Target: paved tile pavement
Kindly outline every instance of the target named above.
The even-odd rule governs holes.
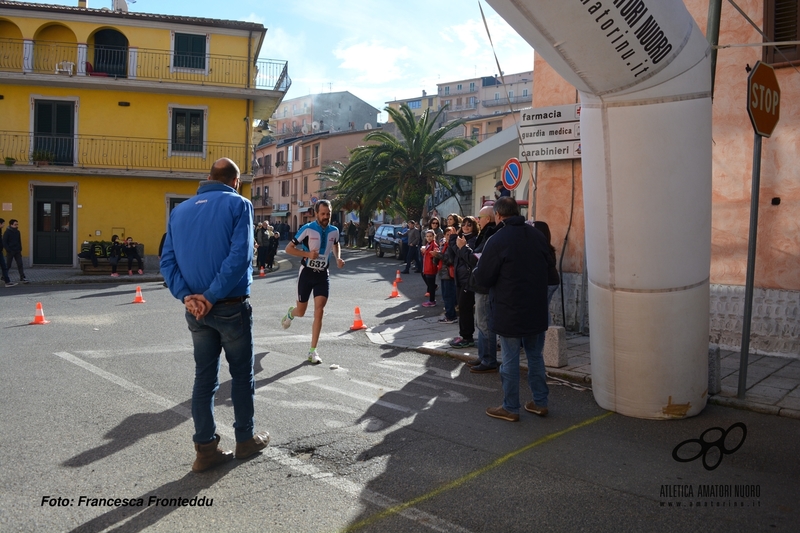
[[[721,390],[719,394],[710,396],[709,403],[758,412],[800,419],[800,358],[796,358],[756,355],[751,354],[748,359],[747,385],[745,399],[737,399],[740,353],[728,350],[720,350]],[[422,353],[444,355],[465,361],[477,357],[477,348],[453,348],[447,343],[458,334],[458,324],[442,324],[437,321],[439,317],[431,317],[400,323],[382,324],[368,329],[366,333],[371,342],[388,346],[415,350]],[[550,379],[591,388],[591,365],[589,336],[573,334],[567,336],[567,347],[568,365],[560,368],[546,367]],[[525,357],[520,357],[521,366],[526,369]]]

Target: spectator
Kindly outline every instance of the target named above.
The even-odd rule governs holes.
[[[138,274],[143,274],[143,266],[142,259],[139,254],[137,249],[138,243],[133,241],[132,237],[127,237],[123,246],[123,249],[128,261],[128,276],[133,275],[132,267],[134,258],[137,262],[138,269],[137,270]]]
[[[514,199],[509,197],[499,199],[493,206],[498,226],[492,238],[488,240],[474,273],[475,281],[482,286],[489,287],[492,311],[489,326],[500,338],[502,350],[502,363],[500,371],[504,396],[502,406],[486,409],[487,416],[514,422],[519,420],[520,401],[519,396],[519,351],[524,348],[528,362],[528,383],[534,399],[524,405],[525,410],[539,416],[546,416],[548,412],[548,390],[542,353],[548,323],[547,297],[548,245],[543,234],[526,224]]]
[[[269,236],[267,230],[262,223],[259,223],[255,233],[256,255],[257,259],[256,264],[257,269],[265,268],[267,263],[266,259],[268,252],[268,244]]]
[[[490,311],[489,290],[475,283],[471,277],[469,286],[475,294],[475,320],[478,333],[478,358],[470,362],[470,373],[496,373],[499,366],[497,359],[497,339],[496,335],[489,326],[489,315]],[[488,240],[494,234],[496,227],[492,206],[484,206],[479,213],[479,222],[481,229],[476,241],[475,247],[472,254],[468,254],[467,259],[474,268],[482,254]]]
[[[497,181],[495,187],[495,198],[498,199],[502,197],[510,197],[511,191],[505,188],[502,181]]]
[[[17,283],[11,281],[8,275],[8,268],[6,264],[4,251],[4,247],[2,244],[2,229],[5,224],[5,219],[0,218],[0,266],[2,269],[2,278],[5,284],[5,287],[12,287],[17,285]]]
[[[425,307],[436,307],[436,298],[435,298],[437,286],[436,281],[436,276],[438,272],[438,265],[433,261],[439,249],[435,239],[435,232],[432,230],[427,230],[425,234],[426,242],[421,251],[423,258],[423,278],[426,284],[429,298],[428,302],[421,304]]]
[[[375,226],[373,221],[370,221],[368,225],[367,231],[368,245],[368,249],[373,249],[374,242],[374,238],[376,230]]]
[[[10,219],[8,228],[2,236],[2,247],[6,252],[6,258],[7,262],[6,269],[6,277],[8,277],[8,270],[10,270],[14,261],[16,261],[20,281],[27,285],[29,282],[25,275],[22,260],[22,244],[18,221],[17,219]]]
[[[118,235],[114,234],[111,238],[111,245],[107,248],[106,252],[109,264],[112,270],[111,277],[118,277],[119,275],[117,271],[119,261],[122,254],[123,248],[122,244],[119,241]],[[163,255],[163,245],[164,239],[162,239],[162,246],[160,247],[159,262],[162,253]]]
[[[551,235],[548,224],[543,221],[534,221],[533,227],[541,231],[547,240],[550,252],[548,256],[548,293],[547,297],[548,313],[548,325],[552,325],[553,322],[551,313],[549,312],[550,306],[553,296],[560,284],[560,276],[557,267],[556,250],[551,243]]]
[[[474,307],[475,301],[474,292],[469,289],[469,280],[472,268],[469,258],[474,248],[479,228],[475,217],[467,216],[462,221],[462,229],[460,234],[456,239],[456,247],[450,247],[448,252],[454,265],[457,293],[459,320],[459,336],[450,341],[450,345],[454,347],[470,347],[475,345],[474,336]],[[467,249],[463,250],[466,245]]]
[[[348,230],[348,242],[351,248],[357,248],[358,244],[358,238],[359,226],[354,221],[350,221],[350,226]]]
[[[429,222],[428,229],[433,230],[435,234],[435,239],[434,239],[437,244],[441,243],[444,236],[444,233],[441,227],[441,223],[437,217],[432,217]]]
[[[440,262],[439,269],[439,278],[441,285],[441,290],[445,311],[444,316],[437,322],[451,324],[457,322],[458,318],[456,311],[456,289],[454,275],[454,267],[448,253],[448,249],[451,245],[451,239],[453,247],[457,236],[457,230],[449,225],[445,231],[445,236],[442,240],[442,246],[437,256]]]
[[[268,270],[273,272],[274,266],[274,259],[277,253],[279,246],[280,235],[279,232],[273,232],[272,236],[268,239],[267,243],[266,264]]]
[[[414,260],[415,268],[415,274],[422,271],[419,254],[419,246],[421,242],[421,234],[414,221],[408,221],[408,229],[405,234],[408,244],[407,248],[406,263],[405,271],[401,272],[408,275],[411,263]]]

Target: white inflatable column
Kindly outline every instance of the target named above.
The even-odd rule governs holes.
[[[707,373],[711,220],[711,107],[709,45],[680,0],[623,0],[554,2],[545,0],[487,0],[557,72],[581,92],[582,160],[589,290],[590,343],[594,397],[601,407],[629,416],[658,419],[694,416],[704,408],[707,398]]]

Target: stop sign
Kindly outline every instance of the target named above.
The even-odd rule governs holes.
[[[748,76],[748,90],[747,94],[748,108],[748,113],[756,134],[766,137],[770,137],[779,120],[780,114],[780,88],[772,66],[757,61],[755,66]]]

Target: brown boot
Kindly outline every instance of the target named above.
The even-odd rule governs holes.
[[[263,432],[254,435],[251,439],[243,442],[237,442],[235,455],[236,459],[246,459],[266,447],[270,441],[270,437],[267,432]]]
[[[201,444],[195,443],[196,457],[192,467],[192,471],[197,472],[202,472],[217,465],[228,461],[232,459],[233,455],[232,451],[219,449],[220,436],[215,433],[215,440],[205,444]]]

